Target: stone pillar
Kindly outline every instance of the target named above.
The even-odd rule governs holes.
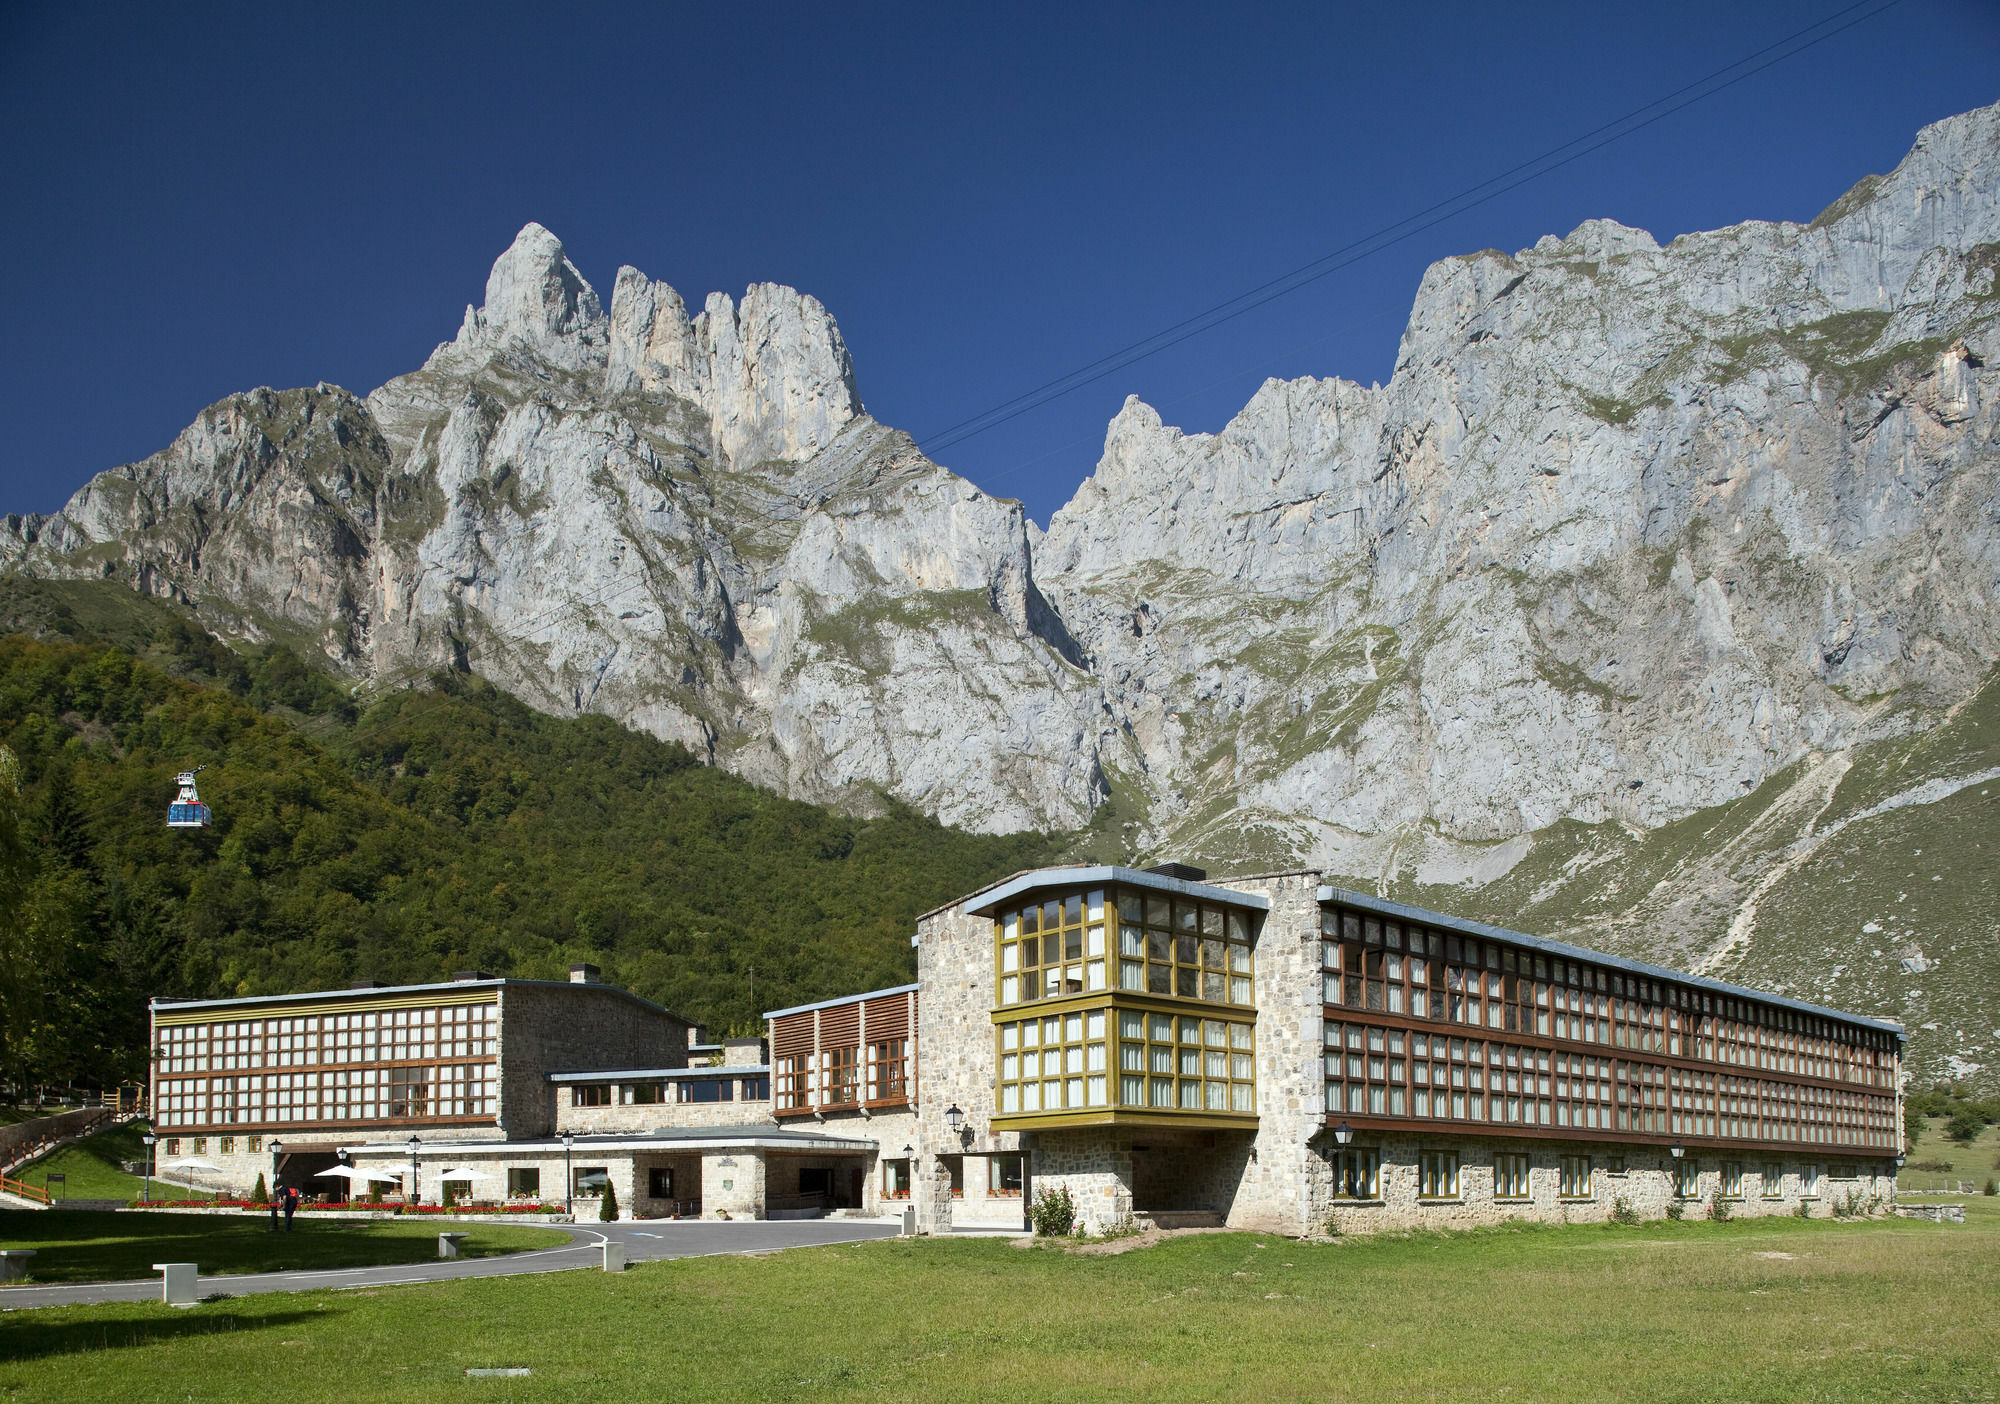
[[[941,1159],[937,1159],[931,1181],[929,1203],[920,1213],[920,1223],[924,1226],[921,1231],[940,1236],[948,1236],[952,1231],[953,1209],[949,1169]]]
[[[1106,1130],[1037,1134],[1032,1155],[1032,1191],[1035,1197],[1067,1187],[1076,1209],[1076,1224],[1086,1233],[1101,1233],[1124,1222],[1133,1213],[1133,1169],[1130,1136]]]
[[[764,1217],[766,1197],[766,1169],[763,1153],[754,1149],[705,1153],[702,1158],[702,1218],[713,1219],[726,1212],[731,1219],[760,1219]]]

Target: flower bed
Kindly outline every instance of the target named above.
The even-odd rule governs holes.
[[[327,1212],[351,1213],[370,1212],[390,1215],[429,1216],[469,1215],[473,1216],[549,1214],[566,1212],[562,1206],[534,1203],[431,1205],[380,1204],[367,1201],[344,1201],[328,1203],[300,1203],[298,1213]],[[260,1213],[269,1213],[271,1205],[243,1199],[217,1199],[131,1200],[128,1207],[135,1209],[232,1209]]]

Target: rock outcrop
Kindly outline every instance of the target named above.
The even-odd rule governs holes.
[[[839,329],[814,298],[769,284],[689,310],[674,288],[621,268],[608,312],[552,234],[531,223],[495,264],[482,303],[420,369],[360,398],[333,387],[231,396],[153,458],[99,475],[55,517],[8,518],[0,566],[34,574],[103,576],[188,602],[224,634],[291,640],[371,686],[469,666],[547,710],[607,712],[796,795],[865,805],[885,793],[972,829],[1078,828],[1119,791],[1124,844],[1247,865],[1311,862],[1383,884],[1497,883],[1562,827],[1645,835],[1781,784],[1825,758],[1928,729],[1976,694],[2000,656],[2000,485],[1995,482],[1995,313],[2000,310],[2000,108],[1930,126],[1895,172],[1863,181],[1812,224],[1752,223],[1672,241],[1600,220],[1516,253],[1444,259],[1423,278],[1391,382],[1270,381],[1219,434],[1183,434],[1135,399],[1111,422],[1098,468],[1042,531],[865,414]],[[1683,914],[1688,958],[1714,921]]]

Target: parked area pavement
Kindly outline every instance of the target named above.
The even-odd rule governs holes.
[[[568,1245],[487,1258],[447,1260],[383,1267],[201,1276],[198,1295],[234,1296],[318,1290],[346,1290],[470,1278],[601,1268],[603,1246],[607,1241],[624,1245],[628,1263],[695,1256],[766,1253],[791,1248],[862,1241],[895,1236],[899,1226],[891,1221],[821,1220],[698,1222],[657,1220],[588,1225],[552,1225],[572,1236]],[[0,1287],[0,1310],[161,1299],[161,1281],[156,1277],[136,1281]]]

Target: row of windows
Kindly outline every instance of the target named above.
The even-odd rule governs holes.
[[[156,1124],[165,1127],[272,1124],[489,1116],[497,1110],[492,1063],[476,1063],[299,1073],[277,1073],[161,1080],[154,1088],[153,1109]]]
[[[1249,1006],[1253,1001],[1252,931],[1249,919],[1241,910],[1129,889],[1099,889],[1052,899],[998,915],[995,922],[997,1001],[1001,1006],[1104,990],[1109,988]]]
[[[864,1060],[858,1046],[830,1047],[819,1052],[777,1058],[776,1062],[777,1110],[793,1110],[850,1106],[907,1098],[909,1081],[909,1040],[899,1038],[869,1043]]]
[[[1893,1098],[1770,1081],[1430,1032],[1405,1030],[1328,1019],[1324,1023],[1325,1106],[1329,1114],[1384,1116],[1834,1145],[1893,1147],[1896,1134]]]
[[[1329,1005],[1636,1050],[1871,1086],[1893,1087],[1897,1046],[1891,1034],[1582,964],[1576,961],[1348,911],[1322,913],[1323,999]]]
[[[1255,1027],[1248,1022],[1124,1009],[1099,1009],[1005,1023],[997,1026],[997,1109],[1000,1113],[1057,1111],[1110,1106],[1255,1114]],[[1114,1031],[1117,1067],[1115,1080],[1109,1075]]]
[[[571,1087],[571,1105],[577,1107],[600,1107],[616,1105],[660,1105],[672,1103],[698,1104],[766,1100],[770,1098],[770,1080],[767,1075],[739,1078],[698,1078],[628,1084],[578,1084]]]
[[[215,1139],[217,1152],[225,1155],[239,1153],[258,1154],[264,1151],[264,1137],[260,1135],[235,1136],[224,1135]],[[159,1143],[159,1155],[163,1158],[181,1156],[184,1137],[165,1137]],[[204,1136],[184,1138],[190,1148],[189,1154],[197,1156],[208,1154],[209,1138]]]
[[[487,1056],[497,1053],[498,1006],[490,1003],[161,1026],[156,1030],[155,1065],[162,1073],[188,1073]]]
[[[1023,1157],[1017,1153],[986,1156],[985,1191],[987,1197],[1019,1198],[1023,1191]],[[884,1159],[881,1163],[881,1192],[886,1198],[907,1199],[911,1192],[911,1162],[907,1159]],[[965,1156],[952,1155],[939,1158],[949,1171],[951,1197],[961,1198],[965,1191]]]
[[[1333,1196],[1341,1200],[1378,1200],[1381,1196],[1379,1150],[1351,1146],[1328,1153]],[[1623,1157],[1610,1158],[1598,1166],[1588,1154],[1562,1154],[1555,1159],[1555,1194],[1560,1200],[1594,1199],[1596,1173],[1620,1177],[1627,1173]],[[1418,1196],[1423,1199],[1456,1200],[1462,1197],[1462,1165],[1459,1151],[1438,1149],[1420,1151],[1416,1168]],[[1528,1201],[1532,1196],[1532,1165],[1527,1152],[1502,1152],[1492,1154],[1492,1195],[1498,1201]],[[1699,1198],[1702,1172],[1698,1160],[1688,1157],[1673,1162],[1674,1193],[1681,1198]],[[1720,1198],[1744,1198],[1744,1162],[1736,1160],[1721,1161],[1716,1181]],[[1781,1163],[1767,1160],[1760,1168],[1759,1193],[1766,1198],[1784,1198],[1787,1173]],[[1795,1172],[1798,1196],[1811,1199],[1822,1193],[1823,1168],[1808,1163]],[[1833,1166],[1833,1178],[1853,1178],[1857,1172],[1852,1165]]]

